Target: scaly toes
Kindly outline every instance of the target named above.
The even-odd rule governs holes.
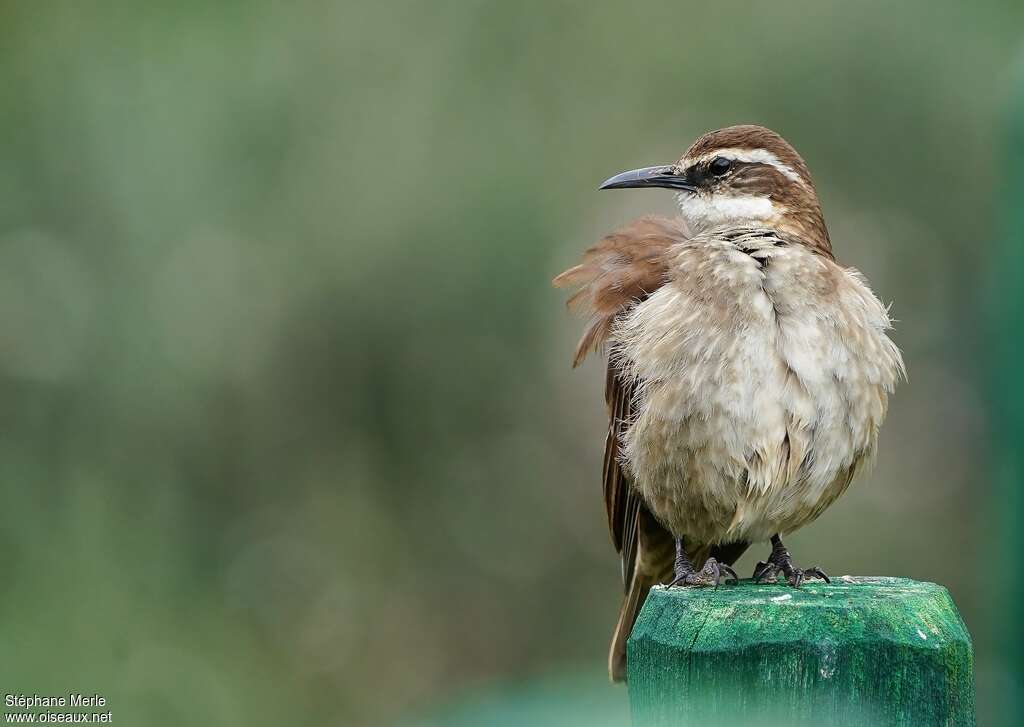
[[[778,577],[781,573],[781,569],[778,565],[771,561],[767,562],[762,561],[757,563],[752,578],[757,584],[773,583],[777,581]]]
[[[830,583],[828,576],[817,565],[806,569],[794,568],[787,577],[788,584],[795,588],[799,588],[806,579],[819,579],[824,581]]]
[[[687,587],[716,587],[722,582],[731,578],[738,582],[738,579],[734,570],[726,564],[720,563],[713,557],[707,560],[703,568],[698,572],[678,574],[666,587],[682,586]]]
[[[718,565],[720,570],[723,575],[722,582],[727,582],[731,579],[737,585],[739,580],[737,573],[728,565],[724,563],[719,563]]]
[[[713,586],[717,586],[721,577],[721,569],[716,559],[712,558],[708,558],[701,570],[690,575],[686,580],[686,585],[701,587]]]
[[[831,582],[826,573],[817,566],[813,566],[803,570],[804,578],[814,578],[822,580],[827,583]]]

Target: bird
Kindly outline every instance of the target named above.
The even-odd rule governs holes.
[[[663,188],[675,191],[679,213],[675,218],[645,216],[610,234],[585,251],[580,263],[555,277],[553,285],[575,289],[567,304],[589,318],[572,360],[574,368],[594,351],[606,351],[605,398],[609,417],[602,476],[608,527],[621,560],[624,595],[609,652],[608,669],[612,681],[626,680],[626,641],[652,586],[699,588],[739,581],[732,566],[751,543],[771,543],[766,560],[758,562],[752,577],[757,584],[784,581],[798,589],[807,579],[829,579],[821,567],[798,568],[781,538],[814,520],[840,496],[872,460],[891,394],[906,374],[901,353],[889,336],[892,326],[888,308],[875,296],[861,272],[837,263],[811,174],[803,158],[777,133],[759,125],[737,125],[700,135],[677,162],[620,173],[602,183],[600,190]]]

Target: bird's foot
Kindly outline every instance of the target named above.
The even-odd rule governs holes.
[[[817,566],[804,569],[799,568],[790,564],[788,570],[779,564],[761,561],[757,563],[753,576],[755,582],[761,584],[777,582],[779,576],[783,575],[790,586],[799,588],[806,579],[815,578],[830,582],[829,576]]]
[[[806,579],[815,578],[830,583],[830,579],[824,571],[816,566],[804,569],[795,566],[789,553],[782,544],[781,540],[777,535],[772,537],[773,549],[767,562],[761,561],[757,563],[752,577],[755,582],[760,584],[776,582],[780,575],[784,576],[788,584],[795,588],[799,588]]]
[[[695,571],[687,562],[683,568],[677,564],[674,580],[664,585],[668,588],[677,586],[692,587],[706,587],[711,586],[716,587],[721,583],[731,580],[738,583],[738,577],[734,570],[727,564],[718,562],[715,558],[709,557],[701,571]]]

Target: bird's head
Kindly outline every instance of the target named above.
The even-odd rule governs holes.
[[[816,192],[807,166],[798,153],[781,136],[766,128],[753,125],[731,126],[710,132],[697,139],[678,162],[628,171],[608,179],[600,189],[657,187],[675,189],[683,219],[697,232],[720,226],[767,226],[794,235],[803,243],[831,256],[831,247]]]

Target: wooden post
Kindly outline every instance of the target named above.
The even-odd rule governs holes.
[[[765,725],[956,727],[975,725],[973,659],[970,637],[947,590],[938,585],[897,578],[857,578],[845,576],[828,583],[810,582],[798,590],[784,585],[756,585],[748,581],[715,589],[655,588],[649,595],[628,642],[628,684],[634,727],[686,725],[743,727]]]

